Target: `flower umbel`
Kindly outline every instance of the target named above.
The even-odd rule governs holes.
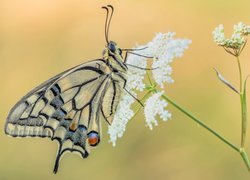
[[[150,42],[145,46],[149,48],[145,50],[149,56],[150,55],[155,58],[153,59],[152,68],[158,68],[157,70],[153,71],[152,72],[155,82],[163,88],[165,82],[166,83],[173,83],[174,81],[171,77],[172,72],[172,68],[170,65],[176,57],[177,58],[178,58],[182,56],[185,49],[187,49],[191,41],[187,39],[175,39],[174,37],[175,33],[171,32],[163,34],[164,33],[158,33],[151,42]]]
[[[217,27],[215,29],[212,34],[213,34],[214,40],[217,44],[218,45],[223,47],[229,53],[235,56],[239,56],[239,55],[243,49],[246,42],[246,35],[247,37],[250,33],[250,26],[248,26],[241,22],[237,23],[239,24],[234,25],[234,31],[230,38],[225,38],[224,31],[224,26],[221,24]]]
[[[173,83],[174,81],[171,76],[172,72],[171,64],[175,58],[178,58],[182,56],[185,49],[187,49],[191,41],[187,39],[178,39],[174,38],[175,33],[168,32],[170,33],[158,33],[150,42],[145,45],[135,47],[135,49],[143,49],[136,51],[137,54],[145,56],[152,57],[148,59],[144,57],[132,54],[129,55],[126,63],[137,67],[128,66],[127,79],[126,89],[130,92],[133,96],[138,97],[138,93],[143,94],[150,93],[149,87],[155,84],[159,85],[160,88],[164,88],[164,85],[168,83]],[[112,123],[109,127],[108,133],[110,136],[110,141],[115,147],[117,138],[121,138],[126,129],[127,122],[133,118],[135,114],[132,108],[133,103],[137,101],[128,93],[124,93],[119,104]],[[145,103],[144,113],[147,126],[151,129],[153,128],[153,125],[157,125],[157,117],[161,118],[163,121],[167,121],[171,117],[171,113],[166,110],[167,102],[160,98],[164,90],[160,90],[163,91],[158,93],[151,92],[153,95],[147,99]],[[148,72],[144,69],[148,67],[148,62],[152,59],[150,69],[155,69]],[[153,76],[152,80],[149,76],[149,82],[145,78],[146,74]]]
[[[157,126],[158,124],[157,120],[156,119],[158,114],[163,121],[167,121],[170,117],[171,119],[171,114],[166,110],[164,109],[166,108],[168,104],[165,100],[161,99],[163,92],[159,92],[154,94],[151,97],[146,100],[145,105],[144,113],[145,115],[147,125],[151,130],[153,129],[153,125]]]
[[[134,90],[143,91],[145,87],[145,85],[143,81],[145,76],[146,72],[145,70],[139,70],[136,68],[129,66],[127,82],[127,87],[125,87],[129,90]],[[146,68],[147,66],[147,59],[136,55],[130,54],[127,60],[127,63],[132,65],[135,66],[142,68]],[[136,48],[142,48],[140,46]]]
[[[134,116],[134,113],[132,109],[131,110],[131,106],[134,102],[135,101],[133,97],[132,98],[129,94],[125,94],[122,98],[120,104],[119,102],[118,108],[111,126],[109,126],[108,133],[109,135],[110,133],[110,143],[111,141],[114,147],[116,145],[116,141],[118,137],[122,137],[126,129],[126,125],[130,119]]]

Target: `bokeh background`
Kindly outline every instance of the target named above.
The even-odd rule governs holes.
[[[110,38],[118,43],[121,47],[128,48],[133,46],[137,43],[142,44],[152,39],[156,32],[164,32],[173,31],[177,33],[177,37],[191,39],[192,43],[183,58],[177,60],[173,63],[175,83],[166,87],[166,91],[169,96],[237,145],[240,141],[240,106],[238,96],[218,81],[212,68],[216,66],[234,85],[238,86],[238,78],[236,62],[234,58],[227,54],[213,42],[211,33],[218,24],[224,23],[228,36],[232,31],[232,26],[240,21],[250,24],[250,0],[212,0],[208,1],[194,0],[179,0],[137,1],[129,0],[125,1],[59,0],[0,0],[0,126],[0,179],[104,179],[119,179],[123,180],[132,179],[159,179],[181,180],[185,179],[222,180],[249,179],[249,175],[239,155],[208,132],[171,106],[169,108],[173,115],[173,119],[165,123],[161,122],[152,132],[146,127],[142,114],[129,123],[124,137],[118,141],[117,147],[113,148],[108,142],[107,127],[104,123],[103,139],[99,146],[92,152],[88,159],[84,160],[73,154],[66,154],[62,160],[58,175],[53,175],[52,170],[58,145],[48,139],[32,138],[23,139],[6,137],[3,131],[6,117],[10,109],[20,98],[37,85],[56,74],[80,63],[101,57],[101,53],[105,45],[104,34],[104,27],[105,13],[100,7],[107,4],[114,4],[115,12],[110,33]],[[248,45],[242,55],[243,70],[245,75],[250,74],[250,45]],[[250,136],[247,138],[247,149],[250,154]]]

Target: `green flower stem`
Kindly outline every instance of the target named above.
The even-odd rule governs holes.
[[[239,153],[240,151],[240,149],[230,142],[224,138],[219,134],[210,128],[204,123],[202,121],[195,117],[190,113],[186,110],[177,104],[172,100],[165,95],[163,93],[162,98],[164,99],[176,108],[182,112],[197,123],[201,126],[208,130],[210,132],[226,144]]]
[[[246,136],[247,126],[247,113],[246,109],[247,110],[245,102],[243,95],[243,94],[240,95],[241,107],[241,111],[242,121],[242,125],[241,140],[241,147],[244,148]]]
[[[244,87],[244,91],[243,93],[243,88],[242,73],[240,61],[239,56],[235,57],[237,58],[237,63],[239,71],[240,85],[240,92],[239,97],[240,95],[241,109],[242,126],[241,135],[241,148],[244,148],[246,136],[247,126],[247,109],[246,105],[245,88],[245,84]]]
[[[239,56],[237,56],[237,63],[239,71],[240,85],[240,92],[242,92],[242,88],[243,84],[242,79],[242,73],[241,66],[239,58]]]
[[[221,140],[223,142],[236,151],[240,154],[250,174],[250,162],[247,154],[244,149],[245,148],[239,148],[227,140],[219,134],[209,127],[204,123],[202,121],[195,117],[190,113],[186,110],[177,104],[172,100],[170,98],[163,94],[162,97],[164,99],[169,103],[175,107],[186,115],[197,123],[204,128],[210,132],[215,136]]]
[[[250,174],[250,162],[248,158],[248,156],[244,149],[245,148],[241,148],[240,150],[240,154]]]
[[[149,74],[148,71],[146,71],[147,77],[151,86],[154,84],[152,82]]]
[[[244,84],[244,88],[243,90],[242,78],[242,74],[240,62],[238,56],[237,59],[240,77],[240,98],[241,102],[242,118],[242,141],[241,148],[239,148],[223,137],[218,133],[209,127],[205,123],[200,120],[183,108],[176,103],[171,99],[164,94],[163,93],[162,98],[179,110],[197,123],[218,138],[227,145],[231,148],[235,150],[236,152],[240,154],[247,168],[249,173],[250,173],[250,162],[247,154],[245,151],[244,147],[246,131],[247,118],[247,114],[246,95],[246,80]],[[159,91],[156,89],[156,85],[153,84],[149,75],[147,71],[147,76],[150,83],[150,86],[146,89],[150,92],[154,92],[155,93]],[[140,111],[138,110],[136,114]]]

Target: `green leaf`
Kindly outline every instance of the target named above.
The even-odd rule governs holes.
[[[232,85],[231,84],[231,83],[224,78],[215,68],[214,69],[216,72],[217,76],[221,82],[227,86],[231,89],[238,94],[240,94],[238,90]]]

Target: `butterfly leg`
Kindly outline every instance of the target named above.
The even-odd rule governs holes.
[[[156,68],[143,68],[130,64],[126,63],[126,65],[131,67],[143,70],[153,70],[158,69],[158,67]]]
[[[143,103],[137,98],[129,91],[124,87],[124,90],[132,97],[143,107],[144,107]]]
[[[135,55],[146,58],[155,58],[155,57],[147,56],[136,53],[129,51],[127,51],[125,52],[124,63],[126,63],[128,55],[128,53],[131,54]],[[146,46],[146,48],[147,48],[147,47]],[[156,57],[156,58],[157,58],[158,57]]]
[[[128,55],[129,54],[137,55],[138,56],[146,58],[153,58],[155,57],[147,56],[143,55],[132,52],[128,51],[126,51],[124,59],[124,63],[126,63]]]
[[[126,64],[127,59],[128,51],[125,52],[124,63]]]
[[[120,49],[123,51],[138,51],[143,50],[149,48],[147,47],[142,47],[144,48],[131,49]]]
[[[122,73],[119,73],[117,74],[118,76],[123,82],[122,88],[132,97],[137,101],[138,101],[141,106],[144,107],[143,103],[137,98],[128,90],[126,88],[127,80],[123,77]]]
[[[145,56],[138,54],[134,53],[127,51],[126,51],[124,59],[124,64],[127,64],[125,65],[130,66],[138,69],[145,70],[154,70],[159,68],[143,68],[136,66],[135,66],[131,64],[126,63],[128,55],[128,53],[135,55],[140,56],[147,58],[154,58],[152,57]]]
[[[127,53],[135,55],[146,58],[153,58],[155,57],[143,55],[136,53],[127,51]]]

